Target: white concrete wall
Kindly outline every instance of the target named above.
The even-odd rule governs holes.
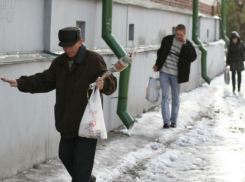
[[[0,46],[0,53],[3,53],[17,51],[30,51],[43,50],[43,32],[44,26],[43,28],[44,6],[44,0],[0,0],[0,33],[1,37]]]
[[[2,36],[0,44],[0,53],[5,53],[17,51],[39,51],[43,50],[52,51],[60,51],[63,49],[58,46],[58,30],[68,26],[76,26],[76,21],[86,21],[86,31],[85,33],[86,39],[85,43],[88,48],[93,49],[103,49],[108,47],[101,37],[101,24],[102,6],[101,1],[85,0],[23,0],[19,1],[13,0],[2,0],[0,3],[0,32]],[[187,37],[191,40],[192,16],[188,14],[182,14],[170,11],[165,11],[137,6],[133,6],[115,3],[113,9],[113,19],[112,26],[113,34],[123,47],[133,47],[141,45],[146,45],[159,44],[163,36],[168,34],[172,34],[172,28],[181,23],[186,25],[188,33]],[[215,19],[202,17],[200,20],[200,38],[207,42],[217,40],[217,22]],[[128,41],[129,28],[129,24],[135,24],[135,37],[134,41]],[[207,30],[209,30],[209,37],[207,37]]]
[[[86,39],[87,41],[85,42],[88,47],[93,47],[94,38],[94,32],[99,30],[100,32],[100,29],[94,29],[95,21],[97,19],[96,2],[97,1],[79,0],[53,0],[52,3],[52,7],[51,28],[51,49],[52,51],[61,50],[61,49],[58,45],[58,33],[59,29],[66,27],[72,26],[76,26],[76,21],[85,21],[86,23]]]
[[[207,70],[207,74],[211,79],[220,74],[221,74],[224,68],[224,41],[220,41],[207,45],[203,46],[206,48],[207,52],[207,65],[206,63]],[[202,54],[200,50],[196,47],[197,55],[197,60],[191,64],[191,69],[190,78],[189,82],[181,84],[181,90],[182,92],[187,91],[189,91],[201,84],[205,82],[202,77],[201,74],[201,58]],[[211,83],[212,85],[212,80]]]
[[[142,45],[153,45],[160,44],[162,39],[165,35],[172,34],[172,28],[177,26],[179,23],[185,24],[188,30],[188,34],[187,37],[191,39],[191,31],[192,23],[191,18],[189,15],[177,14],[173,12],[161,11],[162,10],[146,9],[142,7],[130,6],[128,8],[128,14],[127,33],[129,30],[129,24],[134,24],[135,28],[135,40],[133,41],[129,41],[128,35],[126,39],[127,41],[127,47],[132,47]]]
[[[135,47],[145,45],[155,45],[159,44],[164,36],[172,33],[172,28],[179,24],[184,24],[187,28],[187,38],[191,40],[192,34],[192,15],[178,13],[170,11],[165,11],[137,6],[133,6],[115,3],[113,9],[113,17],[112,28],[113,34],[123,47]],[[102,6],[101,1],[86,1],[70,0],[69,2],[66,0],[53,0],[52,3],[51,40],[51,51],[60,51],[63,49],[58,46],[58,37],[57,33],[61,28],[69,26],[75,26],[77,21],[86,21],[86,39],[85,43],[88,48],[93,49],[104,49],[108,47],[101,37]],[[218,40],[217,32],[218,28],[217,21],[215,18],[203,17],[200,20],[200,35],[203,40],[207,42]],[[135,28],[134,41],[129,41],[129,24],[134,24]],[[67,12],[79,12],[77,13],[73,13],[68,16],[64,13],[62,13],[64,4]],[[207,37],[207,30],[209,30],[209,37]],[[88,13],[82,13],[88,10]]]
[[[219,19],[210,18],[206,17],[199,17],[199,36],[201,41],[202,39],[202,42],[213,42],[219,40]]]
[[[76,26],[76,21],[86,21],[86,31],[85,35],[86,39],[85,43],[88,48],[93,49],[103,49],[108,47],[101,37],[102,15],[102,6],[101,1],[94,1],[62,0],[53,0],[52,6],[53,6],[52,10],[52,14],[51,35],[51,51],[59,51],[63,49],[58,46],[58,37],[57,32],[62,28],[69,26]],[[112,25],[113,33],[119,42],[124,46],[126,45],[126,39],[127,31],[126,33],[127,10],[127,6],[119,4],[115,4],[113,8],[113,20]],[[78,12],[76,13],[70,13],[68,17],[66,13],[60,13],[64,10],[64,6],[66,12]]]
[[[1,102],[0,107],[0,147],[0,179],[9,176],[13,175],[34,165],[47,159],[52,158],[57,156],[57,150],[59,142],[59,135],[55,129],[53,110],[55,99],[55,93],[53,92],[46,94],[37,94],[33,95],[28,93],[20,93],[17,88],[12,88],[4,82],[0,81],[0,98]],[[14,78],[19,78],[20,75],[30,75],[44,70],[50,66],[50,62],[37,62],[39,63],[17,64],[2,66],[0,66],[0,77]]]

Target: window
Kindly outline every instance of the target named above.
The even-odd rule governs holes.
[[[129,27],[129,40],[132,40],[130,41],[134,40],[134,24],[130,24]]]
[[[172,34],[175,34],[175,31],[176,27],[172,27]]]
[[[76,23],[76,27],[80,28],[81,30],[81,35],[84,42],[85,42],[85,32],[86,22],[84,21],[77,21]]]

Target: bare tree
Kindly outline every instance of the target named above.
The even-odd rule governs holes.
[[[241,37],[244,39],[245,31],[244,13],[243,11],[245,3],[245,0],[235,0],[237,6],[236,7],[236,23],[237,31],[240,32]]]
[[[240,35],[242,40],[244,40],[245,38],[245,14],[244,10],[245,4],[245,0],[229,0],[227,6],[227,32],[230,33],[233,31],[237,31]]]

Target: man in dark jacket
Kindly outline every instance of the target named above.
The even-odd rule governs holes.
[[[116,78],[112,75],[103,80],[100,78],[107,69],[102,56],[86,49],[81,38],[81,29],[74,27],[69,27],[59,30],[59,46],[63,47],[65,53],[54,59],[50,67],[43,72],[30,76],[21,76],[18,80],[13,80],[2,78],[2,80],[9,83],[13,87],[18,87],[19,90],[23,92],[36,93],[44,93],[56,89],[55,120],[56,129],[60,132],[61,136],[59,151],[59,156],[64,165],[72,178],[72,182],[95,182],[95,177],[91,176],[96,148],[97,140],[95,139],[79,137],[78,132],[80,123],[87,104],[87,91],[90,84],[96,81],[98,90],[107,95],[111,94],[116,90],[117,84]]]
[[[196,59],[197,55],[195,50],[191,42],[185,38],[186,33],[186,29],[184,25],[181,24],[176,27],[175,35],[171,35],[164,37],[162,41],[161,46],[157,53],[157,59],[155,64],[153,67],[153,71],[160,71],[160,82],[162,93],[162,104],[161,102],[162,115],[164,123],[163,128],[176,127],[179,109],[179,104],[180,84],[189,81],[189,76],[191,63]],[[172,105],[171,116],[170,118],[169,103],[169,87],[171,87],[172,99]]]
[[[245,50],[244,44],[241,40],[239,34],[235,31],[234,30],[231,34],[230,39],[230,43],[228,49],[227,57],[226,61],[226,65],[229,65],[232,72],[232,83],[233,93],[235,93],[236,87],[236,73],[237,71],[238,79],[238,92],[240,92],[240,90],[242,78],[241,72],[244,70],[244,65],[243,61],[245,60],[244,54]]]

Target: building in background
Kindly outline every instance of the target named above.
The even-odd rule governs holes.
[[[21,75],[30,75],[48,68],[55,56],[51,53],[62,53],[62,49],[58,45],[58,30],[68,26],[77,26],[81,28],[83,38],[88,49],[94,50],[103,55],[108,67],[114,64],[117,60],[101,37],[102,0],[0,0],[0,77],[17,78]],[[174,33],[176,24],[186,24],[188,40],[192,39],[192,16],[193,0],[114,0],[113,11],[112,30],[115,37],[128,52],[139,51],[132,65],[129,89],[128,109],[133,117],[138,115],[154,106],[145,100],[145,90],[149,76],[153,74],[152,67],[156,59],[156,54],[163,36]],[[0,139],[0,179],[13,175],[36,164],[57,156],[58,152],[59,136],[55,129],[54,122],[53,108],[55,100],[55,92],[34,95],[21,93],[17,90],[0,83],[0,120],[1,126]],[[208,51],[207,62],[207,73],[211,78],[223,72],[224,42],[219,40],[219,18],[215,16],[216,0],[200,0],[199,5],[200,12],[199,17],[199,36]],[[104,113],[108,131],[114,129],[122,124],[116,113],[118,91],[111,96],[104,98]],[[201,53],[197,46],[198,58],[192,65],[190,81],[182,85],[182,91],[188,91],[204,83],[201,74]]]

